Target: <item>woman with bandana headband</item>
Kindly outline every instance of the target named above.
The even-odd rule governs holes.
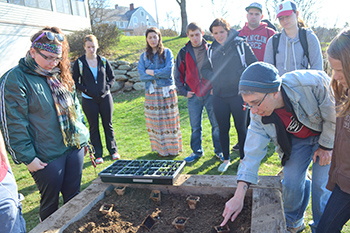
[[[61,30],[55,27],[46,27],[31,37],[31,46],[25,57],[20,60],[18,65],[5,73],[0,80],[0,102],[1,106],[0,117],[0,124],[8,151],[15,163],[24,163],[32,176],[41,194],[40,207],[39,211],[41,220],[45,219],[58,209],[59,193],[61,192],[65,203],[79,193],[82,173],[84,154],[84,148],[87,144],[89,137],[88,131],[84,124],[81,108],[76,95],[74,81],[71,76],[68,55],[69,45]]]

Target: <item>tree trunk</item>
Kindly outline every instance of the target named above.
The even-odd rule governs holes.
[[[181,22],[182,20],[181,32],[180,37],[186,37],[187,35],[186,29],[188,24],[187,18],[186,5],[186,0],[176,0],[179,5],[180,5],[181,13]]]

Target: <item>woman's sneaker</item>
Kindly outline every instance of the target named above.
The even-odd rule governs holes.
[[[102,164],[104,161],[102,157],[101,157],[99,158],[98,158],[95,160],[96,164]]]
[[[111,156],[113,160],[121,159],[120,158],[120,156],[118,152],[116,152],[111,155]]]
[[[218,171],[221,173],[225,172],[231,164],[230,162],[226,163],[224,162],[219,166]]]

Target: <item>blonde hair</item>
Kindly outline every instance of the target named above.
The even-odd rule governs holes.
[[[87,35],[86,35],[83,41],[84,44],[84,46],[87,41],[96,43],[97,47],[98,45],[98,41],[95,35],[91,34]]]
[[[328,56],[334,59],[341,61],[343,74],[348,87],[350,87],[350,27],[340,32],[331,42],[327,50]],[[350,113],[350,102],[348,94],[350,89],[345,87],[336,80],[334,78],[334,73],[332,79],[330,85],[333,90],[333,95],[338,104],[337,105],[337,117],[344,117]]]

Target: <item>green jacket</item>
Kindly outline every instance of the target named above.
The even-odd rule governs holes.
[[[0,124],[8,151],[16,164],[23,163],[27,165],[31,163],[36,156],[42,161],[48,163],[60,157],[70,150],[75,149],[75,147],[66,147],[64,143],[51,91],[45,77],[39,75],[28,68],[23,58],[19,60],[19,65],[10,70],[3,75],[0,80],[0,103],[1,107],[0,114]],[[83,116],[79,102],[75,92],[72,97],[75,101],[76,111],[78,115],[78,126],[80,134],[80,145],[85,147],[89,138],[89,133],[83,122]]]

